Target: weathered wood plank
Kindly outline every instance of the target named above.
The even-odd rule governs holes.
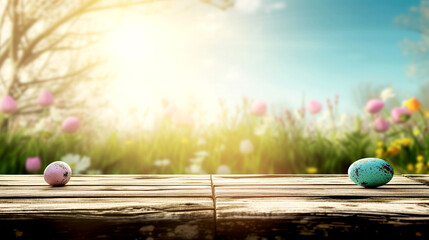
[[[349,178],[347,174],[335,174],[319,175],[321,174],[313,175],[302,175],[294,174],[290,175],[286,174],[277,174],[273,175],[267,174],[257,174],[253,175],[212,175],[214,185],[217,186],[240,185],[238,186],[249,185],[302,185],[306,184],[319,185],[355,185],[355,183]],[[395,175],[388,185],[419,185],[419,183],[405,177],[399,175]]]
[[[429,176],[427,173],[426,175],[422,174],[407,174],[403,176],[411,180],[427,185],[429,185]]]
[[[239,187],[235,186],[223,186],[214,188],[216,197],[274,197],[278,196],[291,197],[366,197],[429,197],[429,187],[424,185],[420,188],[400,188],[385,186],[377,188],[364,188],[356,185],[354,186],[345,188],[324,186],[326,188],[313,188],[309,186],[306,187],[302,186],[285,186],[281,185],[277,186],[243,186]]]
[[[244,217],[263,218],[281,218],[288,214],[319,214],[317,213],[326,214],[332,213],[345,214],[362,214],[389,215],[398,217],[412,215],[415,217],[422,217],[429,220],[429,198],[405,198],[395,197],[389,198],[377,197],[354,199],[336,199],[320,197],[273,197],[251,198],[239,198],[217,197],[216,200],[217,218],[240,218]]]
[[[429,198],[413,198],[409,199],[397,198],[389,198],[335,199],[320,197],[275,197],[253,198],[237,198],[217,197],[216,202],[216,219],[217,235],[220,239],[302,239],[341,238],[376,237],[384,237],[413,239],[422,237],[422,239],[429,237],[429,230],[427,226],[429,222]]]
[[[214,210],[212,199],[208,197],[194,198],[176,198],[172,197],[162,198],[154,198],[147,197],[143,198],[57,198],[7,199],[0,199],[0,215],[4,218],[21,220],[26,219],[41,218],[53,216],[61,216],[62,219],[74,219],[78,218],[91,219],[97,219],[105,221],[128,221],[133,218],[138,219],[144,218],[145,219],[179,219],[193,215],[192,211],[201,211]],[[213,217],[208,215],[203,218]]]
[[[0,186],[0,198],[44,198],[48,197],[51,198],[56,197],[56,198],[79,197],[123,197],[121,198],[130,197],[212,197],[212,191],[210,186],[132,186],[69,186],[67,185],[62,187],[40,186]]]
[[[211,184],[210,175],[73,175],[70,181],[67,185],[97,185],[101,186],[106,185],[122,185],[126,186],[135,185],[176,185],[180,186],[187,185],[196,186],[194,185],[210,186]],[[47,184],[44,180],[42,175],[0,175],[0,186],[27,185],[35,185],[46,186]]]

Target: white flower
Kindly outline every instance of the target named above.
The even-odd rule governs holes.
[[[219,174],[230,174],[231,172],[230,168],[226,165],[220,165],[218,168],[216,173]]]
[[[196,143],[199,147],[200,146],[206,145],[206,140],[202,138],[199,138]]]
[[[165,167],[169,165],[170,165],[170,160],[168,159],[160,159],[155,161],[154,160],[154,165],[158,167]]]
[[[89,157],[85,156],[81,157],[80,155],[76,154],[71,154],[69,153],[62,157],[61,160],[65,162],[71,167],[73,174],[79,174],[83,172],[89,168],[91,161]]]
[[[380,98],[384,101],[385,101],[396,96],[391,87],[384,89],[380,94]]]
[[[217,147],[215,149],[216,152],[221,152],[225,150],[225,146],[226,145],[222,144]]]
[[[257,136],[261,136],[265,134],[267,130],[268,127],[267,124],[263,124],[255,128],[254,133]]]
[[[186,171],[187,173],[196,174],[202,174],[206,173],[202,170],[202,166],[198,164],[194,164],[190,165],[187,169],[186,167]]]
[[[202,157],[194,157],[196,158],[191,158],[190,161],[191,163],[196,164],[201,164],[204,160],[204,158]]]
[[[203,159],[207,157],[209,153],[208,152],[203,150],[204,151],[201,151],[195,152],[195,156],[200,158],[204,158]]]
[[[239,148],[241,153],[244,154],[249,154],[253,152],[254,148],[253,144],[252,143],[249,139],[245,139],[240,142],[240,144]]]

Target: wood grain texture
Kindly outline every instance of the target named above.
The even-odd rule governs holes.
[[[185,186],[185,185],[194,186],[210,186],[211,184],[210,175],[73,175],[71,179],[67,185],[69,186],[73,185],[80,186],[94,185],[105,186],[120,186],[141,185],[145,186],[150,185]],[[31,186],[35,185],[46,186],[46,183],[43,178],[43,175],[0,175],[0,186],[26,185]]]
[[[253,175],[213,175],[213,184],[216,186],[223,186],[236,185],[238,186],[249,185],[253,186],[258,185],[304,185],[308,184],[315,185],[350,185],[355,186],[356,184],[349,178],[347,174],[327,174],[323,175],[317,174],[312,175],[286,174],[255,174]],[[408,178],[401,176],[395,175],[392,179],[388,184],[391,185],[419,185],[419,183]]]
[[[214,175],[213,179],[216,199],[216,218],[217,238],[222,239],[282,239],[363,238],[383,238],[424,239],[429,236],[429,231],[426,226],[429,222],[429,187],[421,183],[402,176],[396,176],[386,185],[377,188],[367,189],[356,185],[345,175],[313,175],[309,176],[295,175],[266,175],[218,176]]]
[[[133,239],[214,239],[215,230],[214,208],[209,175],[121,175],[73,176],[69,184],[63,187],[52,187],[47,185],[41,175],[0,175],[0,229],[5,239],[14,238],[45,239],[96,239],[100,238]]]
[[[422,185],[418,188],[401,188],[391,187],[387,185],[377,188],[364,188],[356,185],[349,187],[333,187],[325,186],[321,188],[320,187],[300,186],[240,186],[242,187],[234,186],[215,187],[215,195],[218,197],[273,197],[279,196],[290,197],[332,197],[330,198],[339,197],[347,198],[382,197],[429,197],[429,187]]]
[[[5,238],[74,239],[118,238],[125,239],[302,239],[376,237],[384,238],[429,239],[429,175],[399,176],[395,175],[391,182],[378,188],[367,189],[356,185],[345,175],[286,175],[282,174],[270,175],[255,175],[83,175],[73,176],[70,182],[64,187],[51,187],[46,184],[41,175],[0,175],[0,230]]]
[[[211,186],[154,186],[109,186],[70,186],[66,185],[61,187],[41,186],[1,186],[0,198],[58,198],[81,197],[118,197],[122,198],[131,197],[212,197]]]

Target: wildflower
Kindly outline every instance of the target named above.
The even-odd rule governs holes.
[[[163,116],[167,118],[172,118],[175,113],[177,112],[177,108],[176,105],[170,104],[172,105],[169,105],[165,108],[163,112]]]
[[[423,162],[419,162],[415,164],[415,168],[417,173],[421,173],[422,172],[424,167],[424,163]]]
[[[412,143],[412,139],[410,138],[402,138],[404,139],[400,139],[400,144],[406,147],[410,146]]]
[[[421,132],[420,129],[416,128],[413,129],[413,134],[414,136],[418,136]]]
[[[389,122],[381,117],[379,117],[374,121],[373,126],[375,130],[375,131],[380,132],[385,132],[389,129],[390,125]]]
[[[319,101],[315,100],[310,100],[307,105],[307,107],[308,111],[312,114],[316,114],[320,112],[322,109],[322,105]]]
[[[265,114],[267,109],[266,103],[260,100],[255,100],[252,105],[251,107],[251,111],[254,115],[259,116],[261,116]]]
[[[15,101],[11,96],[8,95],[4,97],[1,103],[0,108],[3,113],[10,114],[15,113],[17,110],[17,105]]]
[[[43,91],[39,96],[38,101],[39,105],[41,105],[43,107],[47,107],[53,104],[54,103],[54,99],[52,95],[49,91]]]
[[[68,117],[68,118],[64,120],[62,124],[62,128],[64,132],[71,133],[76,132],[80,125],[80,121],[79,118],[75,117]]]
[[[383,147],[384,146],[384,142],[383,141],[379,141],[377,144],[378,147]]]
[[[185,138],[182,138],[181,140],[182,144],[188,144],[189,143],[189,139]]]
[[[254,148],[253,144],[249,139],[245,139],[240,142],[240,144],[239,148],[241,153],[247,155],[245,154],[249,154],[253,152]]]
[[[407,164],[407,170],[411,172],[412,170],[413,172],[414,167],[412,163],[408,163],[410,164]]]
[[[318,169],[315,167],[307,167],[306,170],[307,173],[310,174],[314,174],[318,172]]]
[[[215,148],[216,153],[217,152],[221,152],[225,150],[225,145],[223,144],[220,145]]]
[[[191,115],[178,112],[175,112],[172,117],[172,121],[174,124],[178,126],[191,127],[195,124],[194,121],[194,120]]]
[[[25,165],[27,172],[36,172],[40,170],[42,165],[42,163],[39,157],[30,157],[28,158],[27,159]]]
[[[206,140],[202,138],[199,138],[196,143],[199,147],[200,146],[206,145]]]
[[[154,163],[155,166],[158,167],[165,167],[169,165],[170,165],[170,160],[168,159],[158,159],[160,160],[155,160]]]
[[[85,171],[89,168],[91,161],[89,157],[85,156],[81,156],[77,154],[69,154],[71,153],[64,155],[61,159],[61,161],[63,161],[67,163],[71,168],[74,174],[79,174]]]
[[[395,93],[394,93],[392,88],[390,87],[385,89],[381,92],[380,97],[383,101],[385,101],[391,98],[395,97]]]
[[[206,158],[209,154],[207,151],[197,151],[199,152],[195,152],[195,156],[198,157],[202,158]]]
[[[230,168],[226,165],[220,165],[217,170],[216,173],[217,174],[230,174],[231,172]]]
[[[257,136],[261,136],[265,134],[267,130],[268,126],[267,124],[264,124],[257,126],[254,131],[254,134]]]
[[[369,113],[374,114],[380,112],[384,106],[384,102],[378,99],[373,99],[367,102],[366,109]]]
[[[206,158],[200,157],[196,157],[189,159],[190,162],[194,164],[201,164],[204,160]]]
[[[402,107],[397,107],[392,109],[391,114],[392,118],[395,123],[403,123],[407,121],[411,116],[411,112],[409,109]]]
[[[190,166],[186,168],[186,172],[188,173],[195,174],[204,174],[205,172],[203,170],[201,165],[199,164],[191,164]]]
[[[417,162],[423,162],[424,161],[424,157],[422,155],[418,155],[416,158]]]
[[[382,148],[378,148],[376,151],[376,158],[382,158],[384,151]]]
[[[410,99],[403,102],[403,105],[407,108],[412,112],[415,112],[419,110],[421,105],[420,106],[420,102],[414,97]]]
[[[393,155],[391,156],[397,155],[400,151],[400,147],[396,146],[389,146],[387,149],[387,154],[389,155]]]

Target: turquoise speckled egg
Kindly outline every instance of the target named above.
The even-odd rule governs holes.
[[[361,186],[366,187],[375,187],[383,185],[389,182],[392,178],[394,173],[393,168],[390,164],[385,161],[381,159],[375,158],[365,158],[359,160],[355,162],[350,166],[348,170],[348,174],[352,181]]]

